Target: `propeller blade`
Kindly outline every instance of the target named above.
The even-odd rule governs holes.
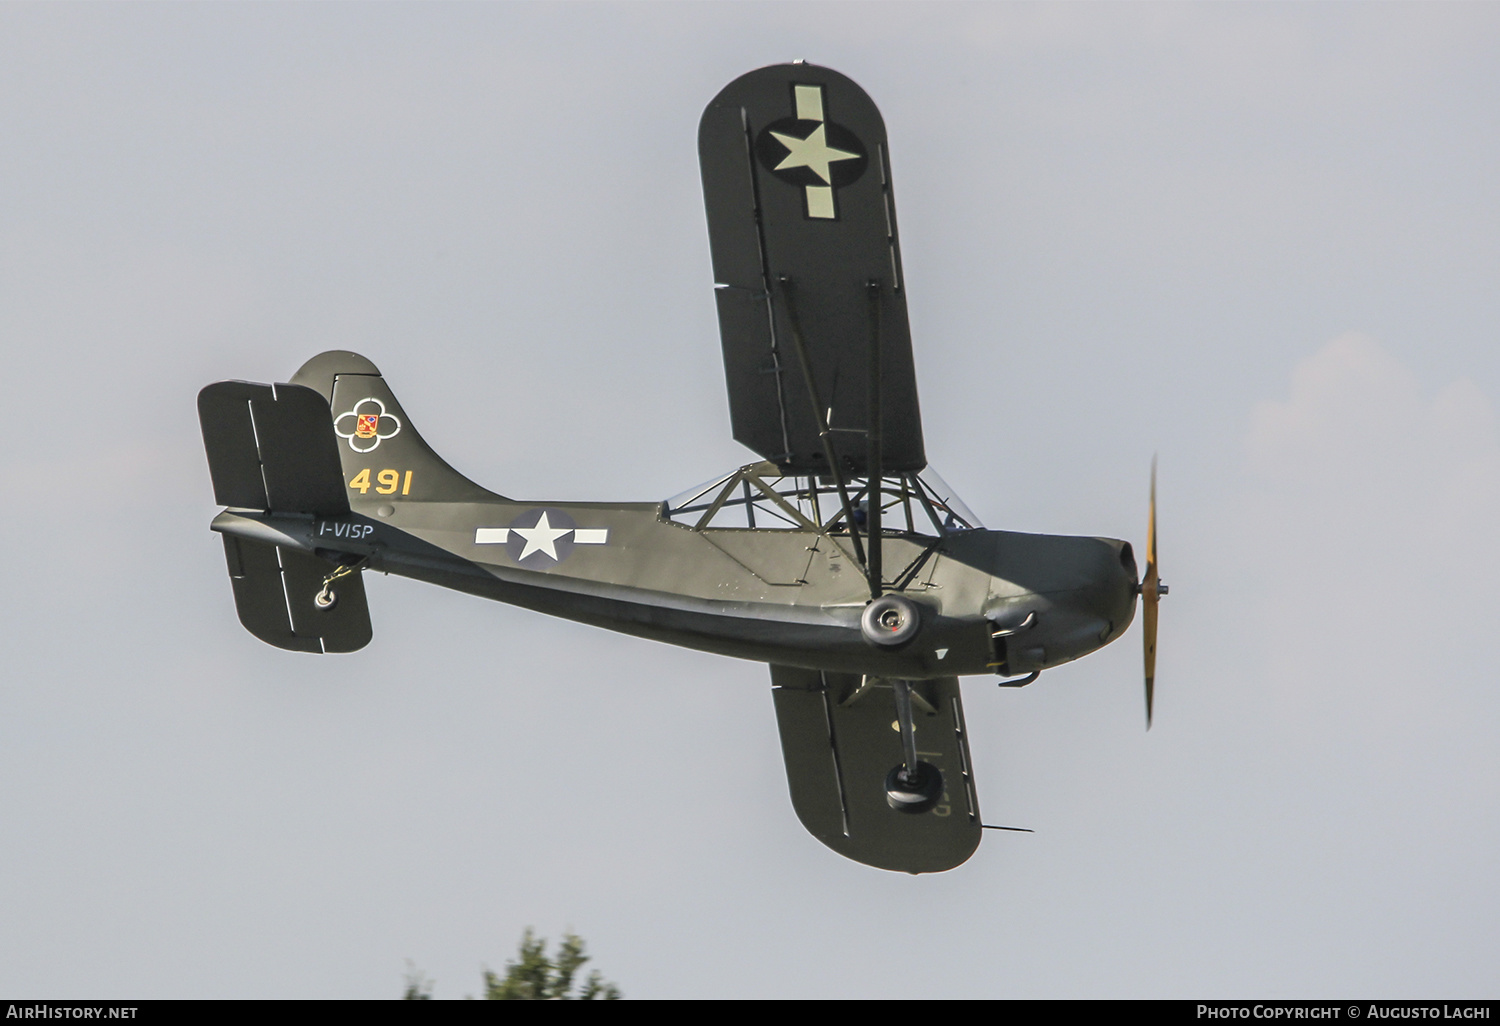
[[[1147,727],[1149,731],[1152,722],[1159,598],[1164,589],[1159,580],[1157,560],[1156,513],[1156,457],[1153,456],[1151,479],[1147,547],[1147,564],[1141,587],[1143,613],[1144,675]]]

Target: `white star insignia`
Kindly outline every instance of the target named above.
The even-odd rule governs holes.
[[[536,524],[532,527],[526,528],[513,527],[509,529],[520,536],[527,542],[517,559],[517,563],[536,552],[544,552],[555,561],[559,559],[554,543],[560,537],[571,532],[572,528],[553,528],[550,524],[545,510]]]
[[[799,167],[808,167],[826,183],[832,184],[828,166],[833,162],[859,158],[859,154],[840,150],[829,146],[825,141],[825,124],[821,124],[805,139],[799,139],[773,130],[770,134],[788,148],[788,154],[774,170],[778,171]]]

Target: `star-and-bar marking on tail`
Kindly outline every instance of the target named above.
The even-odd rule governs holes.
[[[528,569],[547,569],[566,559],[575,545],[607,545],[608,528],[580,528],[568,514],[556,509],[534,509],[520,515],[506,528],[476,528],[474,545],[505,544],[510,557],[519,565]]]
[[[823,85],[793,84],[795,116],[772,123],[761,132],[756,145],[757,154],[763,165],[780,179],[803,188],[805,216],[811,219],[837,220],[836,189],[857,180],[868,164],[868,156],[862,143],[853,133],[825,117]]]

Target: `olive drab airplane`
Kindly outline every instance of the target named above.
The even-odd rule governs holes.
[[[225,507],[210,526],[222,535],[239,620],[254,636],[281,649],[317,653],[354,652],[373,636],[362,573],[395,574],[638,636],[767,663],[793,807],[806,828],[828,847],[863,864],[912,873],[944,871],[965,862],[980,842],[982,824],[958,677],[988,673],[1012,688],[1107,644],[1127,630],[1140,595],[1144,610],[1147,726],[1151,716],[1157,600],[1153,467],[1147,566],[1143,579],[1128,541],[987,531],[927,464],[915,380],[885,127],[874,102],[853,81],[832,70],[800,62],[763,68],[732,81],[706,108],[699,127],[701,169],[733,435],[760,459],[664,503],[520,502],[471,483],[429,448],[372,361],[335,350],[313,357],[285,385],[226,381],[205,387],[197,400],[216,501]]]

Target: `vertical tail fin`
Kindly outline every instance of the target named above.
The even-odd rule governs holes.
[[[389,516],[401,501],[482,501],[494,496],[456,472],[424,442],[370,360],[351,352],[331,351],[312,358],[287,385],[228,381],[207,386],[198,397],[199,412],[216,500],[225,506],[269,513],[338,517],[354,512]],[[225,553],[241,622],[256,637],[280,648],[312,652],[351,652],[366,645],[372,633],[361,573],[312,553],[225,535]],[[326,587],[331,574],[344,571],[337,588]]]
[[[415,429],[372,361],[348,351],[328,351],[312,358],[292,377],[292,382],[318,392],[330,403],[334,433],[349,504],[359,511],[404,501],[482,501],[496,496],[459,474],[431,449]]]

